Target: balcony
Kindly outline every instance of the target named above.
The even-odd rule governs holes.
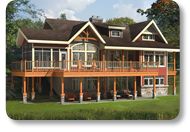
[[[101,77],[110,76],[138,76],[151,75],[153,76],[158,74],[158,64],[154,63],[145,62],[147,63],[145,63],[131,61],[62,61],[58,62],[46,61],[19,61],[17,62],[13,62],[12,65],[12,75],[15,76],[32,76],[30,77],[37,76],[55,76],[76,77],[97,77],[97,76]]]

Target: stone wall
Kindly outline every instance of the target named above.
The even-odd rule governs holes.
[[[141,96],[144,97],[152,97],[153,95],[153,87],[142,87],[141,90]],[[156,90],[156,96],[164,96],[168,95],[168,87],[166,86],[164,87],[157,87]]]

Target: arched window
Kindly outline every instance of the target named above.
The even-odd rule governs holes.
[[[72,57],[73,65],[76,65],[78,60],[80,60],[87,66],[92,64],[90,63],[94,60],[98,60],[98,49],[96,45],[89,43],[79,43],[81,44],[76,44],[73,46],[72,47]]]

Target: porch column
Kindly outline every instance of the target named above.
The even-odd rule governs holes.
[[[53,79],[54,78],[50,77],[50,97],[54,96],[53,95]]]
[[[39,77],[38,88],[38,92],[41,93],[42,91],[42,86],[41,77]]]
[[[31,100],[34,100],[35,98],[35,90],[34,81],[34,77],[32,77],[32,87]]]
[[[114,83],[113,96],[113,101],[116,101],[117,99],[116,94],[117,96],[116,85],[116,77],[114,77]]]
[[[133,91],[134,89],[133,94],[133,99],[135,100],[137,96],[136,93],[136,75],[134,78],[133,86],[134,84],[134,88]]]
[[[96,99],[97,102],[100,101],[100,78],[98,76],[97,83],[97,101]]]
[[[104,98],[107,98],[107,93],[106,84],[107,82],[105,77],[104,80]]]
[[[79,100],[80,104],[83,100],[83,96],[82,85],[82,78],[80,78],[80,89]]]
[[[173,78],[174,79],[173,82],[173,95],[176,95],[176,75],[174,75]]]
[[[153,98],[156,98],[156,80],[154,75],[153,78]]]
[[[61,77],[61,104],[64,104],[65,100],[64,86],[64,77]]]
[[[27,94],[26,81],[26,77],[23,77],[23,103],[27,103]]]

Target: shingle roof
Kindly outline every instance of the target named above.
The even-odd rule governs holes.
[[[53,19],[46,19],[45,24],[49,26],[44,26],[44,29],[32,29],[24,28],[20,30],[25,34],[25,35],[28,39],[39,40],[46,40],[63,41],[67,41],[79,31],[87,22],[83,21],[73,21],[69,20]],[[147,26],[150,21],[146,21],[144,22],[124,26],[127,28],[123,31],[123,36],[122,38],[114,37],[109,37],[108,27],[109,25],[105,23],[92,23],[96,29],[105,41],[107,46],[118,46],[135,47],[164,48],[175,48],[165,43],[154,41],[155,42],[150,41],[132,42],[131,41]]]
[[[146,26],[151,22],[149,21],[143,21],[145,22],[136,23],[129,26],[131,37],[132,41]]]
[[[56,31],[45,29],[36,29],[22,28],[21,30],[28,39],[39,40],[49,40],[64,41],[69,39],[69,37],[67,33],[65,31],[65,33],[61,31]]]

